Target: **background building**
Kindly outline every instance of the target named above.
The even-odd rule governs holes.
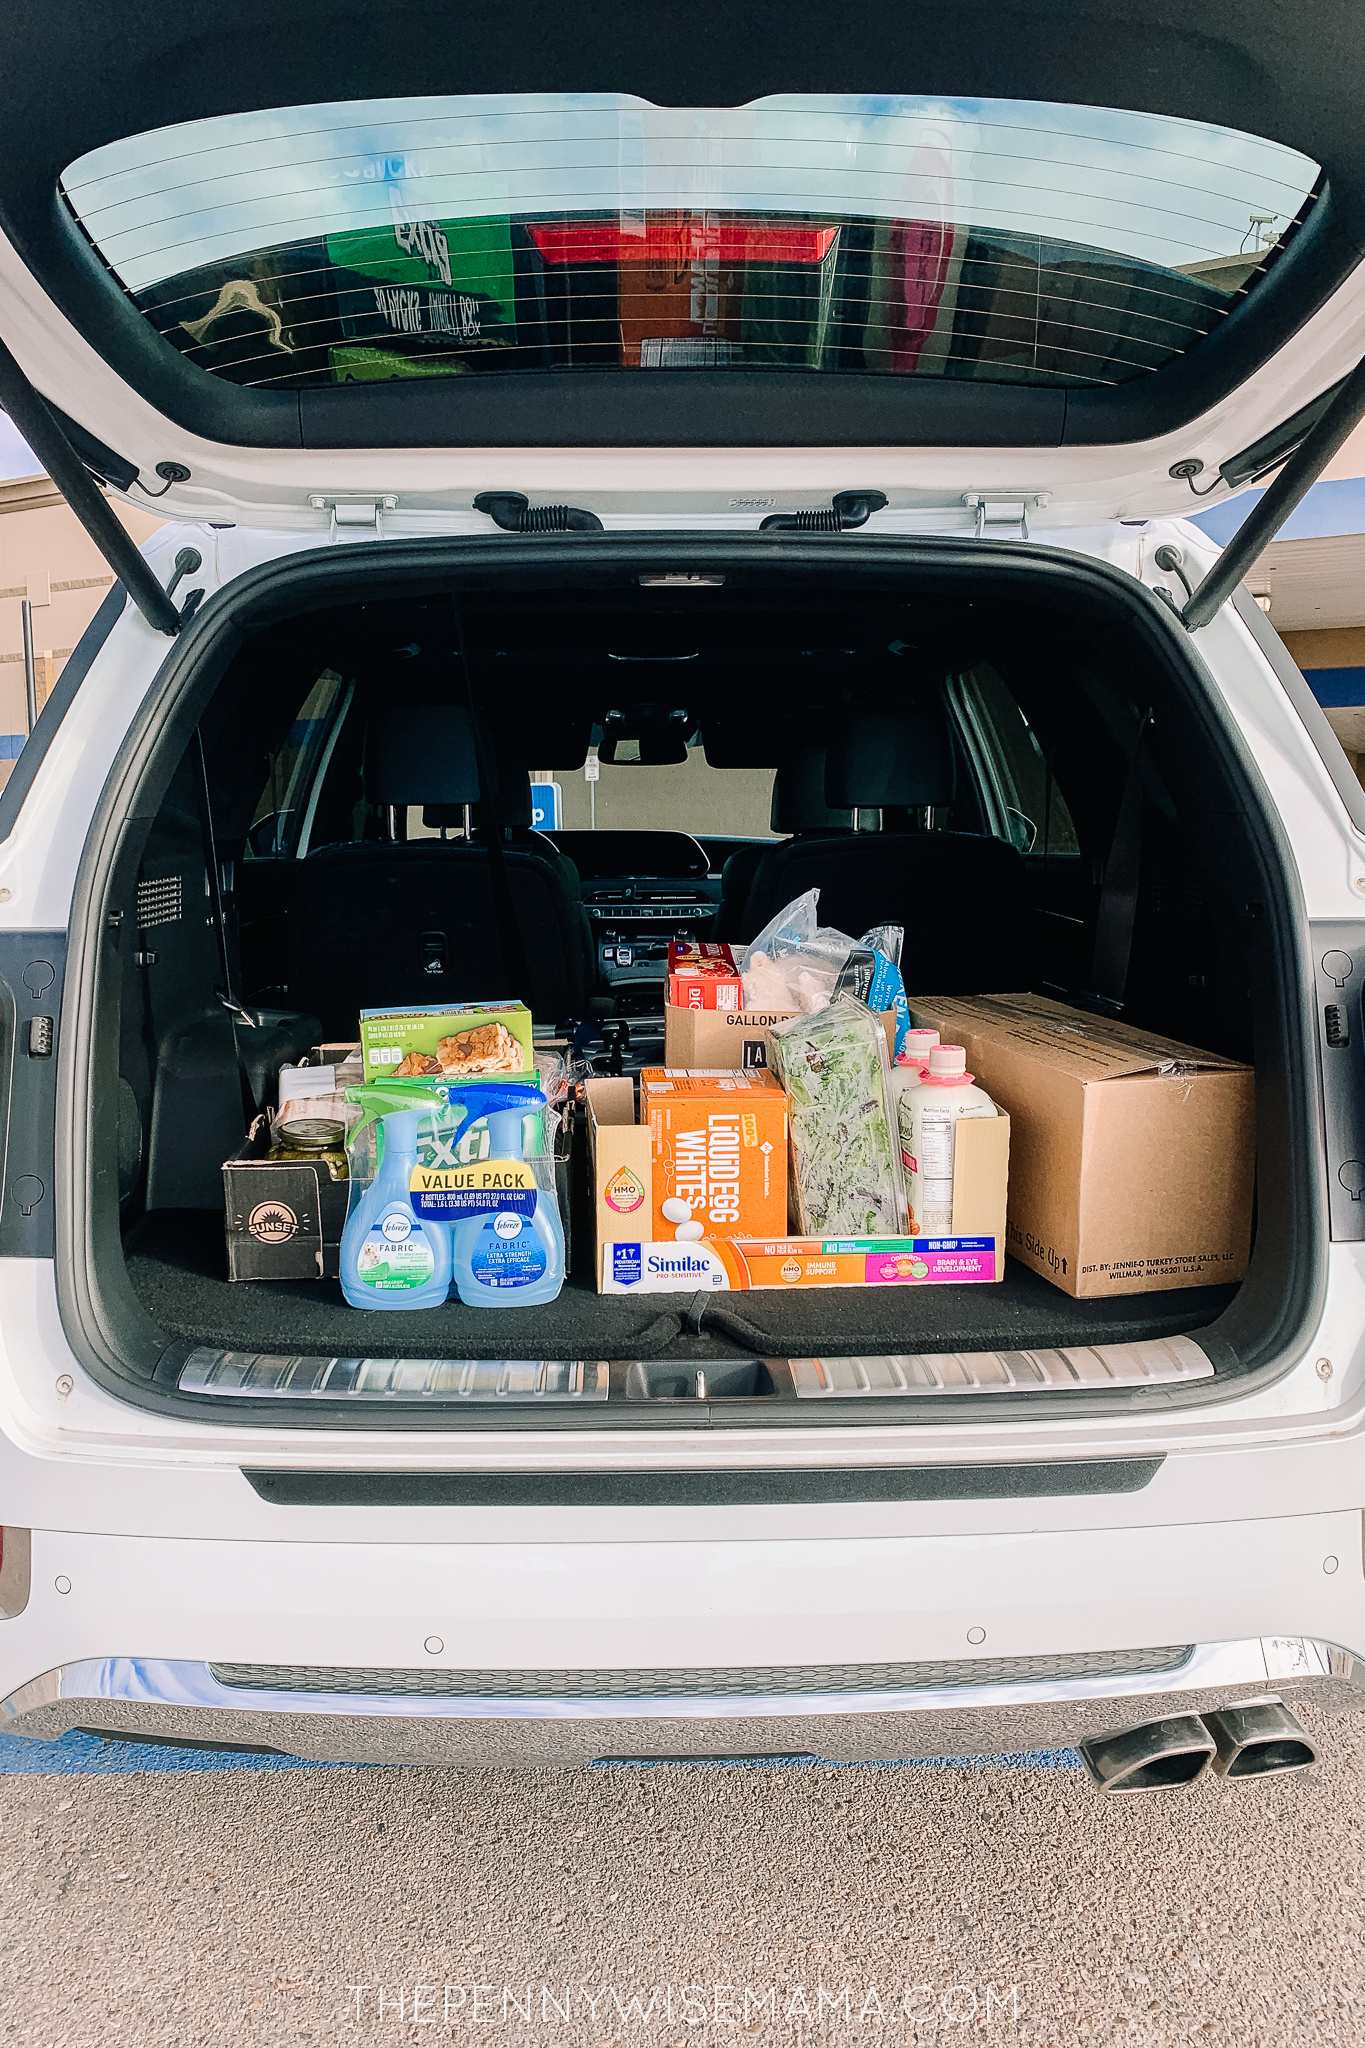
[[[39,710],[83,631],[114,580],[106,562],[48,478],[40,474],[0,482],[0,787],[7,778],[28,733],[20,603],[26,596],[32,605]],[[120,519],[140,546],[163,521],[115,502]]]

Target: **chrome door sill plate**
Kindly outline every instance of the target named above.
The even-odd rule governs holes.
[[[177,1381],[182,1392],[219,1397],[387,1403],[582,1405],[607,1402],[612,1367],[605,1361],[534,1361],[316,1357],[261,1354],[198,1347],[187,1358]],[[1214,1364],[1191,1338],[1179,1336],[1155,1341],[1061,1349],[767,1360],[790,1369],[791,1391],[778,1391],[777,1400],[809,1400],[1134,1389],[1214,1378]],[[651,1371],[669,1363],[654,1359]],[[678,1368],[695,1375],[694,1364]]]
[[[798,1399],[814,1399],[1077,1389],[1130,1388],[1214,1378],[1214,1365],[1191,1339],[1178,1336],[1169,1339],[1084,1348],[790,1360]]]
[[[607,1364],[582,1361],[531,1361],[304,1357],[228,1352],[205,1347],[193,1351],[179,1374],[180,1391],[221,1396],[270,1397],[377,1402],[401,1400],[467,1403],[522,1401],[556,1404],[606,1401],[609,1377]]]

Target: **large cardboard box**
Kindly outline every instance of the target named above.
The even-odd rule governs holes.
[[[1007,1235],[1010,1253],[1078,1299],[1239,1281],[1249,1258],[1254,1170],[1254,1074],[1241,1063],[1028,993],[967,998],[910,997],[914,1023],[938,1028],[944,1042],[965,1045],[969,1070],[1012,1119]]]

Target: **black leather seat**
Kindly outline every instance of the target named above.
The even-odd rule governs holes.
[[[526,835],[502,838],[502,861],[526,970],[523,986],[514,968],[515,945],[506,944],[497,913],[493,861],[487,839],[361,842],[320,848],[293,866],[290,881],[288,948],[290,997],[320,1016],[325,1037],[352,1037],[361,1008],[521,998],[539,1023],[552,1025],[583,1017],[590,985],[591,938],[582,904],[557,855],[547,856],[530,830],[530,785],[486,792],[480,787],[470,715],[458,706],[376,713],[367,728],[363,774],[366,798],[375,807],[421,806],[433,823],[463,821],[465,804],[478,806],[486,831],[495,819],[491,804],[525,817]]]
[[[778,768],[772,790],[770,820],[772,831],[799,837],[853,830],[852,810],[831,809],[826,803],[824,790],[826,757],[824,749],[803,749],[785,755]],[[762,841],[738,847],[722,868],[721,895],[715,930],[719,940],[739,939],[743,934],[744,912],[761,861],[776,849]]]
[[[905,927],[902,967],[907,992],[950,994],[1000,992],[1030,986],[1028,885],[1025,867],[1017,848],[983,835],[913,828],[908,814],[952,804],[955,790],[954,756],[942,705],[929,699],[918,707],[882,713],[854,714],[832,740],[826,764],[825,797],[835,809],[881,809],[882,831],[801,836],[767,850],[759,861],[741,921],[741,937],[751,939],[787,904],[813,887],[820,889],[819,922],[856,936],[882,921]]]

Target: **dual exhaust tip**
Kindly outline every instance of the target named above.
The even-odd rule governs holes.
[[[1109,1795],[1192,1785],[1210,1769],[1229,1780],[1251,1779],[1303,1769],[1319,1761],[1317,1746],[1292,1713],[1280,1701],[1254,1701],[1203,1714],[1173,1716],[1078,1744],[1079,1750],[1097,1786]]]

